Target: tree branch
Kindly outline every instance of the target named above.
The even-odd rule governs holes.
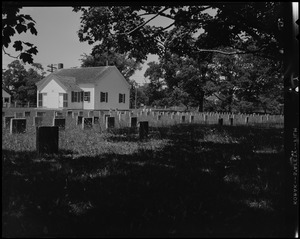
[[[3,46],[2,45],[2,49],[5,54],[12,58],[18,59],[21,54],[21,53],[17,56],[13,56],[6,52]]]
[[[128,32],[120,33],[118,34],[122,35],[124,34],[126,35],[130,34],[142,27],[152,20],[158,16],[159,16],[160,13],[162,13],[168,9],[168,7],[165,7],[165,8],[156,14],[156,15],[145,22],[141,24],[132,30]]]

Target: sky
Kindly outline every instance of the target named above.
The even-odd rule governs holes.
[[[77,33],[80,27],[80,20],[81,12],[77,13],[73,12],[71,7],[24,7],[19,11],[23,14],[29,14],[36,22],[35,27],[37,31],[37,35],[32,35],[28,30],[26,33],[16,34],[12,39],[12,43],[15,40],[20,40],[32,43],[37,47],[38,51],[37,55],[33,55],[34,63],[41,63],[45,70],[48,70],[47,65],[54,64],[63,63],[64,68],[80,67],[81,63],[80,59],[84,53],[89,55],[91,53],[93,45],[90,45],[86,42],[80,42]],[[141,71],[138,71],[130,78],[135,80],[137,83],[142,84],[148,82],[148,80],[144,78],[144,73],[148,67],[147,63],[151,61],[158,61],[158,56],[154,55],[149,55],[147,60],[144,64]],[[171,20],[163,17],[158,17],[149,22],[150,25],[168,26],[171,22]],[[4,68],[15,59],[8,56],[2,52],[2,67]],[[4,50],[15,57],[18,53],[14,51],[13,44],[10,44],[9,48]],[[25,68],[29,68],[31,66],[26,63]]]

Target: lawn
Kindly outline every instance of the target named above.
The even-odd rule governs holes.
[[[149,138],[143,141],[139,140],[138,134],[127,129],[117,129],[111,132],[102,132],[98,130],[82,130],[74,125],[59,133],[59,154],[37,158],[35,151],[35,132],[32,128],[25,134],[10,135],[7,129],[2,132],[2,236],[11,237],[104,236],[148,236],[245,237],[278,237],[284,234],[283,175],[283,128],[264,128],[245,126],[224,126],[192,124],[177,125],[150,128]]]

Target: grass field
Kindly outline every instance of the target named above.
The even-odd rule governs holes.
[[[284,230],[283,180],[283,128],[265,128],[238,126],[232,127],[226,126],[191,124],[183,124],[150,128],[148,140],[140,141],[137,133],[125,128],[101,133],[100,129],[83,130],[71,123],[65,130],[59,132],[59,154],[37,158],[35,151],[35,131],[33,127],[25,134],[9,134],[8,130],[2,131],[2,236],[6,237],[51,236],[154,236],[239,237],[274,237],[281,236]]]

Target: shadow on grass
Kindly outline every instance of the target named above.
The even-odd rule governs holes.
[[[246,137],[235,143],[209,141],[204,138],[212,130],[218,131],[223,130],[212,127],[184,126],[150,129],[149,142],[153,132],[157,130],[161,138],[168,139],[169,143],[160,150],[152,150],[141,148],[138,152],[128,155],[112,154],[103,154],[91,157],[73,154],[69,151],[62,151],[57,155],[40,158],[36,157],[35,152],[18,152],[3,150],[2,155],[3,168],[2,177],[2,237],[27,236],[185,236],[208,237],[273,237],[282,236],[283,231],[282,204],[280,196],[282,183],[280,162],[283,156],[281,151],[274,153],[253,151],[254,144],[249,145]],[[232,133],[236,139],[249,134],[249,129]],[[264,142],[270,148],[270,142],[260,138],[259,143]],[[118,136],[116,132],[108,140],[116,140]],[[136,137],[132,135],[127,139],[132,140]],[[273,136],[281,133],[273,131]]]

